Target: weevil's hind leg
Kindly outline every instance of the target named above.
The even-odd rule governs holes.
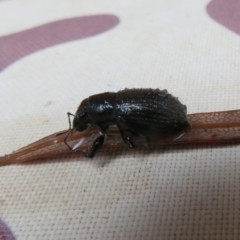
[[[93,143],[88,152],[89,153],[81,152],[83,153],[85,157],[89,158],[93,158],[97,152],[102,146],[104,142],[105,138],[105,135],[100,135]]]

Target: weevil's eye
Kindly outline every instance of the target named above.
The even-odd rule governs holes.
[[[87,114],[84,112],[79,112],[81,113],[77,113],[74,118],[73,121],[73,128],[80,132],[86,129],[87,129],[88,125],[88,121],[89,121]]]

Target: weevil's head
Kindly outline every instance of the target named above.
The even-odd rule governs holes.
[[[86,129],[87,129],[88,125],[90,122],[90,120],[88,116],[89,103],[88,99],[86,99],[82,101],[75,114],[75,116],[73,120],[73,128],[80,132]]]

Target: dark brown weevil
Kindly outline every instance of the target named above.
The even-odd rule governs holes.
[[[142,137],[146,140],[148,146],[150,145],[152,140],[157,136],[163,138],[170,135],[173,135],[189,127],[186,111],[186,106],[181,103],[178,99],[174,97],[165,90],[162,91],[158,89],[127,89],[117,92],[107,92],[91,96],[83,100],[79,106],[74,116],[73,123],[73,129],[80,132],[86,130],[90,125],[94,125],[98,127],[101,134],[96,138],[89,150],[87,154],[83,152],[86,157],[92,158],[103,144],[105,139],[105,135],[110,125],[116,125],[118,128],[122,138],[126,145],[130,148],[134,148],[135,145],[131,136]]]
[[[139,145],[165,145],[208,143],[240,143],[240,110],[236,110],[217,112],[198,113],[186,115],[186,106],[180,103],[178,99],[169,94],[166,90],[140,89],[126,89],[115,93],[104,93],[92,96],[84,100],[80,105],[76,112],[73,122],[73,129],[69,117],[70,129],[65,131],[58,132],[39,140],[8,155],[0,157],[0,166],[13,163],[19,163],[41,158],[47,158],[56,155],[82,151],[87,157],[93,157],[96,152],[103,144],[108,148],[112,146],[122,146],[124,142],[133,149],[134,144]]]

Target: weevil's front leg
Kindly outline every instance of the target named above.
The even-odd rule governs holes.
[[[96,139],[95,139],[92,145],[87,153],[86,153],[82,151],[83,155],[88,158],[93,158],[98,150],[102,147],[103,144],[105,139],[105,135],[101,135]]]

